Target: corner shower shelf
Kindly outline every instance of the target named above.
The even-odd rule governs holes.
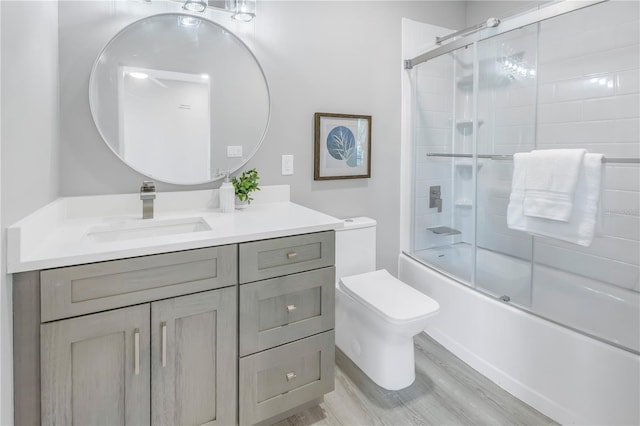
[[[454,160],[454,164],[457,168],[461,168],[464,169],[473,167],[474,161],[472,158],[457,158]],[[477,166],[478,170],[483,166],[482,162],[478,161]]]
[[[473,88],[473,75],[467,75],[461,77],[457,79],[456,84],[458,88],[458,89],[465,90],[469,90]]]
[[[464,134],[469,136],[472,132],[473,128],[474,120],[461,120],[456,122],[456,127],[459,132]],[[484,122],[484,120],[480,119],[479,119],[477,123],[478,123],[478,129]]]
[[[461,232],[460,231],[449,227],[443,226],[439,226],[435,227],[431,227],[427,228],[427,230],[437,235],[442,236],[448,236],[461,234]]]
[[[461,199],[457,199],[454,204],[456,207],[465,208],[471,208],[473,205],[472,200],[468,198],[459,198]]]

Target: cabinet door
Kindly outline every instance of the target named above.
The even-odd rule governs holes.
[[[228,425],[236,423],[237,323],[236,313],[237,286],[175,298],[152,303],[152,420],[154,425]]]
[[[150,423],[150,356],[149,352],[150,332],[149,327],[150,305],[146,304],[41,325],[42,425],[116,425],[133,424],[142,425]]]

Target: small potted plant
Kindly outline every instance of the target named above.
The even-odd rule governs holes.
[[[257,170],[255,168],[245,171],[238,177],[233,177],[232,182],[235,190],[236,202],[236,208],[245,208],[253,199],[250,194],[254,191],[259,191],[260,189],[258,185],[259,177]]]

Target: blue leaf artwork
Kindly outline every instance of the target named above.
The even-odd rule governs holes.
[[[330,131],[327,137],[326,143],[329,154],[334,158],[340,160],[345,160],[347,165],[350,167],[356,167],[358,162],[356,152],[357,152],[355,138],[353,132],[348,128],[344,126],[337,126]]]

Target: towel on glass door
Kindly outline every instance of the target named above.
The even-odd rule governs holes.
[[[529,216],[565,222],[569,221],[574,203],[574,197],[586,150],[582,149],[554,149],[550,150],[535,150],[530,153],[525,178],[525,192],[523,204],[524,215]]]
[[[595,233],[598,215],[598,205],[601,191],[602,169],[602,154],[585,154],[579,175],[573,200],[573,207],[569,219],[565,222],[529,216],[525,216],[524,205],[527,172],[531,166],[531,153],[520,153],[514,155],[514,165],[512,187],[507,213],[507,223],[509,228],[526,232],[531,234],[554,238],[587,247],[591,245]]]

